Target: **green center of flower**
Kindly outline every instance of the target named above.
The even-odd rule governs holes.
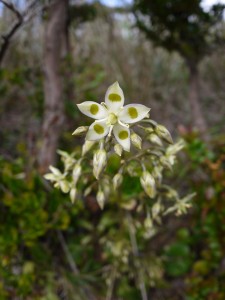
[[[94,127],[95,132],[98,134],[103,134],[104,132],[104,127],[99,124],[95,124]]]
[[[110,125],[115,125],[117,123],[118,119],[116,115],[117,114],[111,113],[110,113],[107,120],[107,124]]]
[[[120,131],[119,134],[119,138],[122,140],[124,140],[128,138],[128,132],[124,130],[122,131]]]
[[[98,113],[99,109],[98,105],[96,104],[92,104],[90,107],[90,112],[94,115],[96,115]]]
[[[111,93],[111,95],[110,93],[108,97],[110,101],[115,102],[120,102],[121,100],[121,96],[120,95],[115,93]]]
[[[134,107],[129,107],[128,112],[128,113],[132,119],[134,119],[138,117],[138,112],[136,108]]]

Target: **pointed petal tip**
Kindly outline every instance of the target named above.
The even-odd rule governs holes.
[[[123,146],[123,148],[126,152],[130,152],[130,147],[128,148],[124,148]]]
[[[114,86],[120,87],[119,84],[119,83],[120,82],[116,81],[111,85]]]

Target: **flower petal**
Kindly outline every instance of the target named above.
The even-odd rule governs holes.
[[[102,119],[107,117],[108,113],[106,108],[99,104],[95,102],[91,101],[87,101],[80,104],[77,104],[79,110],[84,114],[94,119]]]
[[[124,100],[124,95],[122,90],[120,87],[118,82],[116,82],[110,86],[107,91],[105,97],[105,102],[109,110],[113,112],[117,112],[122,106],[123,108]]]
[[[124,106],[118,116],[120,121],[124,122],[129,124],[137,122],[141,120],[145,117],[146,117],[150,110],[151,109],[145,106],[146,105],[138,104],[130,104],[125,106]]]
[[[117,141],[123,148],[125,150],[129,152],[130,150],[130,130],[125,126],[123,126],[117,123],[118,124],[114,125],[113,130],[114,135]]]
[[[109,129],[111,129],[107,126],[105,121],[95,121],[95,122],[91,124],[88,131],[86,136],[86,140],[91,141],[99,140],[100,139],[106,136],[109,132]]]

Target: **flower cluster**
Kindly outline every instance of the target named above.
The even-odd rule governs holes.
[[[60,189],[64,192],[70,192],[70,197],[72,202],[79,199],[85,199],[89,194],[96,195],[96,200],[100,208],[103,209],[106,202],[115,195],[124,209],[134,209],[140,205],[143,209],[143,203],[147,203],[145,207],[147,216],[145,222],[146,228],[151,228],[153,222],[159,222],[159,215],[175,212],[177,214],[185,213],[190,206],[192,195],[180,200],[178,193],[169,186],[163,184],[163,175],[165,169],[172,170],[173,166],[176,161],[176,155],[184,146],[184,142],[180,141],[174,145],[170,134],[166,127],[153,121],[149,116],[150,108],[140,104],[129,104],[124,106],[124,94],[117,81],[108,88],[105,97],[105,102],[100,104],[89,100],[78,105],[79,110],[84,114],[96,120],[89,126],[82,126],[76,129],[72,134],[76,136],[86,134],[85,141],[81,149],[69,154],[63,151],[59,151],[64,165],[63,173],[54,167],[50,167],[51,173],[45,175],[45,178],[53,182],[55,187]],[[142,186],[142,191],[135,194],[128,202],[124,194],[123,182],[133,178]],[[113,160],[117,161],[117,167],[110,171],[111,165]],[[155,199],[149,203],[148,199]],[[132,190],[132,183],[129,188]],[[169,204],[165,204],[168,199]]]

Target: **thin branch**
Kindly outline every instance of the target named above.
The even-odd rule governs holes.
[[[61,231],[57,230],[57,233],[60,244],[64,252],[68,263],[71,269],[75,276],[79,275],[80,273],[80,272],[70,252],[63,235]],[[91,300],[96,300],[94,296],[92,291],[87,287],[83,287],[82,289],[84,296],[85,294],[86,299]]]
[[[128,227],[129,233],[132,249],[133,255],[135,260],[134,261],[136,269],[139,275],[139,287],[141,294],[142,300],[148,300],[147,292],[146,289],[144,281],[144,277],[142,269],[140,264],[139,257],[139,253],[138,246],[135,233],[135,229],[133,224],[131,214],[129,213],[127,213]]]
[[[8,2],[4,0],[0,0],[0,2],[13,12],[16,16],[18,20],[17,20],[7,34],[3,35],[2,34],[3,43],[0,50],[0,64],[1,64],[5,55],[10,42],[10,40],[12,37],[22,24],[23,22],[23,17],[21,13],[19,11],[13,4]]]
[[[112,300],[114,287],[116,278],[116,273],[117,271],[115,267],[113,267],[113,269],[111,273],[110,283],[107,291],[106,300]]]
[[[7,50],[9,46],[11,40],[13,36],[16,32],[23,24],[24,23],[30,20],[36,13],[37,12],[34,12],[35,5],[40,2],[37,0],[32,1],[24,11],[25,12],[20,12],[12,3],[4,0],[0,0],[0,2],[15,14],[17,19],[15,22],[6,34],[2,35],[1,37],[3,40],[0,51],[0,65],[1,65],[4,58]]]
[[[57,231],[58,237],[61,245],[65,254],[69,265],[71,269],[74,274],[74,275],[78,275],[80,273],[74,260],[68,248],[64,238],[61,232],[62,231]]]

